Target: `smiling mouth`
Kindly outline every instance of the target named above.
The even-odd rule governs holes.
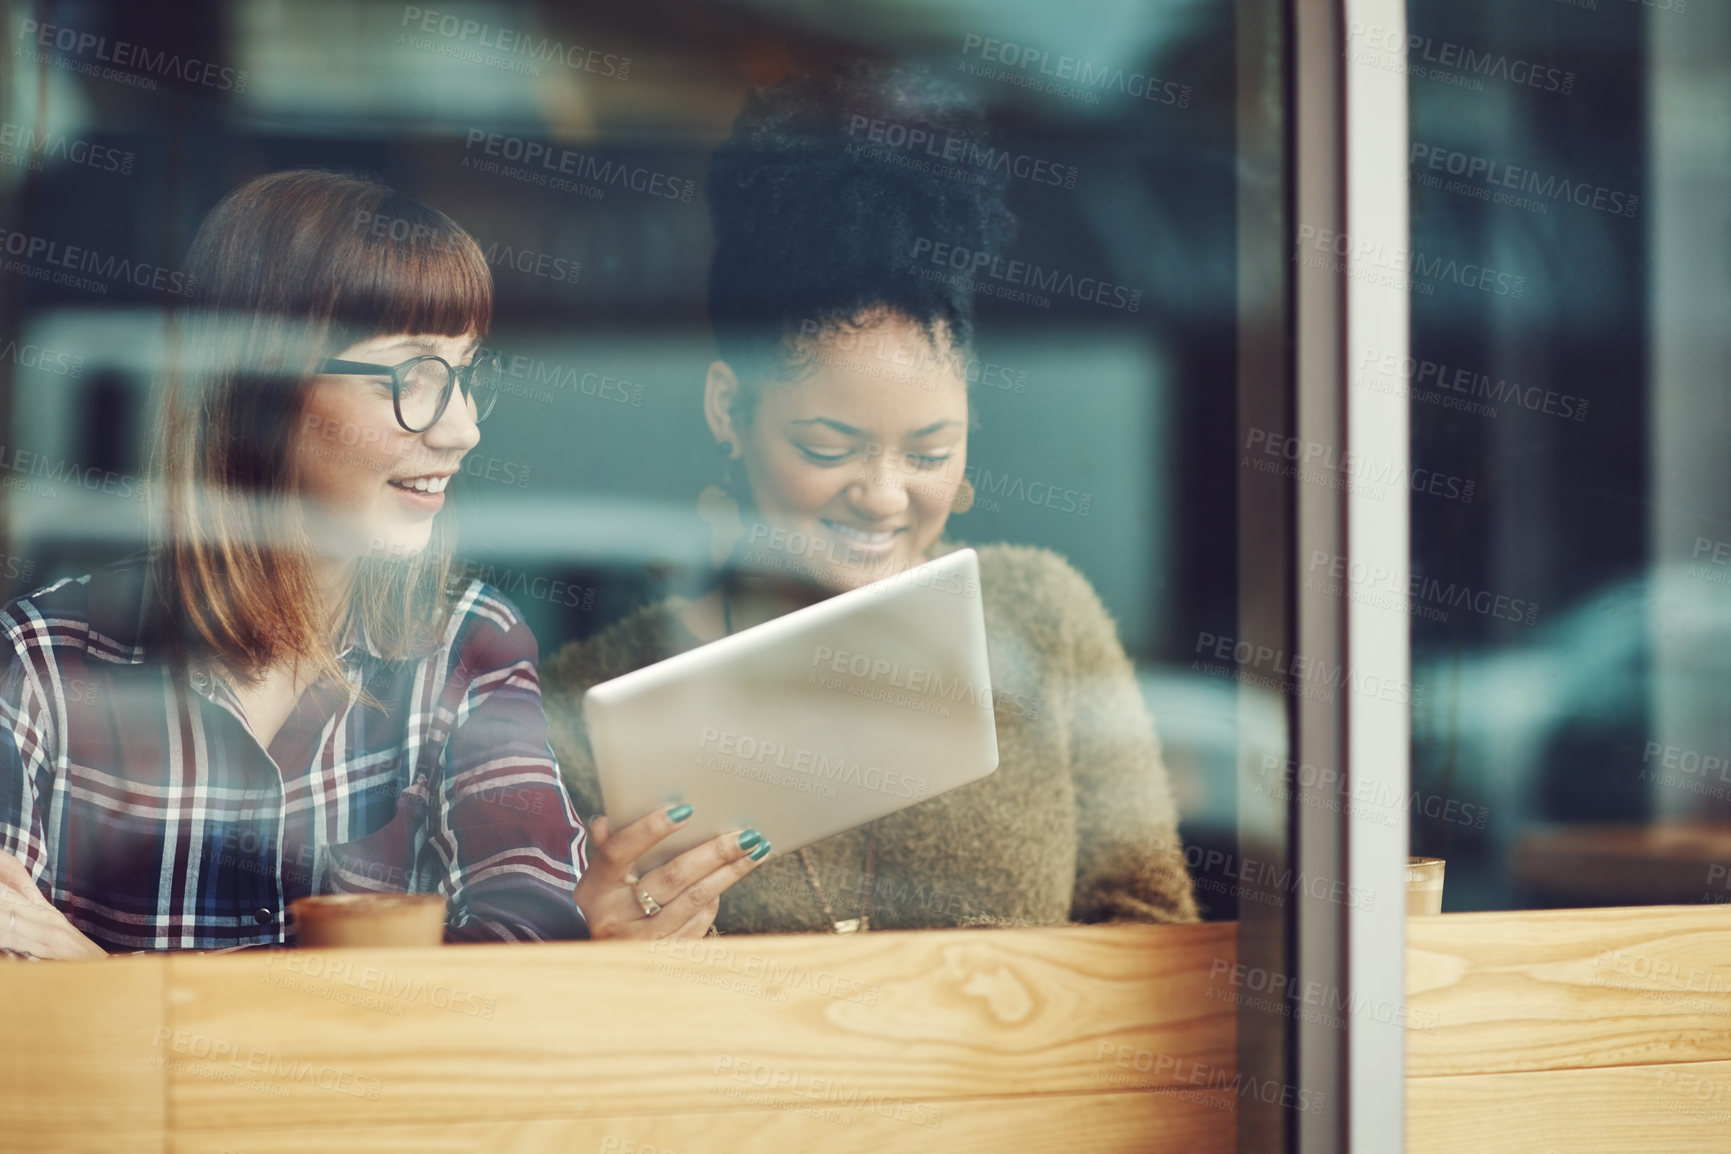
[[[387,483],[393,486],[410,491],[428,494],[437,494],[445,491],[451,475],[445,474],[391,480]]]
[[[821,522],[836,535],[847,542],[867,548],[880,548],[892,542],[903,529],[880,531],[869,531],[830,520],[825,519]]]

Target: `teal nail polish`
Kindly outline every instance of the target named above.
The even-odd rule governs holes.
[[[689,804],[683,804],[669,809],[666,813],[667,818],[672,822],[679,823],[688,819],[694,811],[694,807]]]
[[[764,841],[748,855],[753,861],[761,861],[771,850],[771,843]]]
[[[754,829],[748,829],[740,834],[739,841],[740,848],[748,850],[764,841],[760,832]]]

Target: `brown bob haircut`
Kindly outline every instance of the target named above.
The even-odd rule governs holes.
[[[207,215],[192,244],[185,270],[195,278],[198,305],[179,318],[159,416],[156,471],[164,506],[150,557],[155,600],[179,663],[210,659],[249,680],[286,658],[342,683],[337,645],[352,622],[387,660],[407,660],[429,652],[448,622],[452,539],[447,516],[436,516],[427,549],[412,556],[361,558],[346,619],[324,620],[314,576],[318,546],[298,506],[294,452],[310,378],[322,360],[361,340],[385,334],[486,335],[492,319],[493,285],[487,262],[473,239],[445,214],[372,179],[306,168],[260,176],[230,193]]]

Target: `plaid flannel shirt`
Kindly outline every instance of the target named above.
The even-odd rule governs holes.
[[[435,652],[419,661],[386,662],[355,625],[340,656],[351,683],[344,689],[325,682],[308,689],[268,747],[262,749],[227,681],[204,669],[172,673],[164,640],[146,637],[147,568],[139,556],[89,576],[61,581],[0,608],[9,651],[0,681],[0,850],[20,858],[47,898],[81,931],[107,950],[220,949],[293,942],[288,906],[296,897],[325,892],[443,892],[449,900],[448,941],[569,939],[588,936],[572,892],[586,862],[586,839],[547,743],[532,634],[510,601],[478,579],[459,585],[450,621]],[[361,686],[386,708],[382,711],[358,701]]]

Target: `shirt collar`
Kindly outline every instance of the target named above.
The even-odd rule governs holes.
[[[357,650],[374,660],[383,660],[383,656],[367,631],[358,606],[352,603],[338,648],[338,658],[344,660],[350,660]]]
[[[139,553],[93,572],[88,583],[88,623],[92,633],[112,643],[114,649],[101,655],[122,664],[142,664],[148,653],[168,646],[172,639],[166,629],[166,613],[146,613],[147,606],[153,603],[154,581],[147,554]]]

